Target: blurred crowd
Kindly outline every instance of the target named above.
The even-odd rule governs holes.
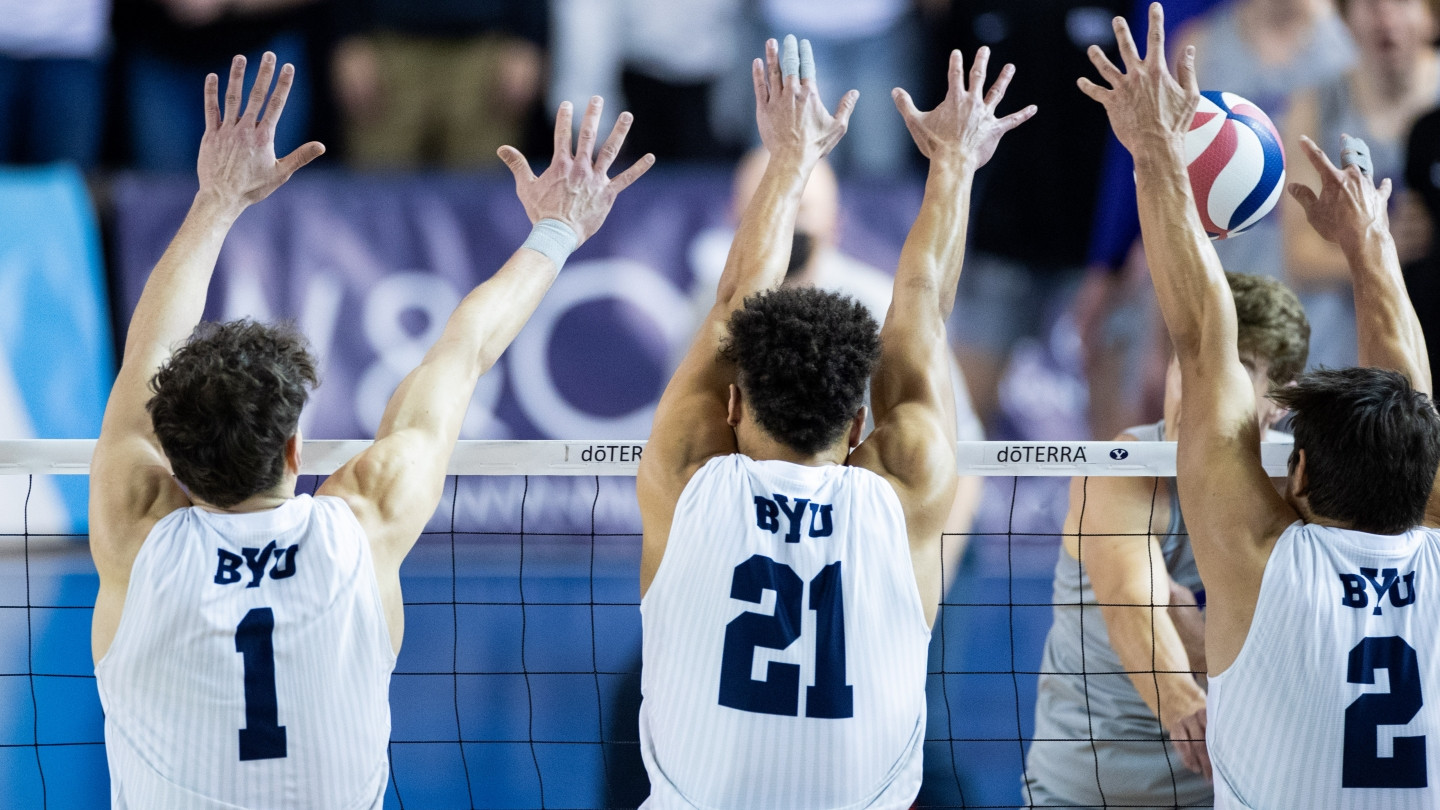
[[[1019,68],[1006,104],[1038,103],[1040,112],[982,174],[968,260],[951,332],[976,411],[993,438],[1016,436],[998,391],[1017,347],[1065,321],[1078,337],[1089,387],[1090,433],[1104,439],[1158,411],[1167,349],[1150,301],[1128,158],[1110,136],[1103,110],[1074,89],[1075,77],[1093,74],[1085,49],[1095,43],[1113,53],[1113,15],[1143,16],[1144,2],[1124,0],[0,0],[0,165],[69,161],[94,170],[192,171],[202,123],[198,101],[205,73],[223,73],[231,54],[273,51],[298,69],[276,144],[282,151],[314,137],[330,145],[332,159],[358,170],[465,170],[498,166],[494,150],[507,142],[535,155],[548,151],[548,113],[558,102],[604,95],[609,118],[628,108],[638,120],[626,150],[655,153],[663,164],[735,162],[755,143],[748,65],[765,37],[793,33],[811,40],[830,104],[851,87],[861,90],[861,103],[832,162],[841,178],[896,178],[919,170],[919,157],[889,99],[890,87],[905,86],[924,107],[942,93],[947,51],[991,46],[994,64],[1013,61]],[[1285,136],[1291,180],[1314,181],[1293,144],[1305,133],[1334,154],[1342,132],[1367,140],[1378,176],[1392,180],[1391,219],[1417,309],[1433,342],[1440,319],[1440,247],[1432,236],[1440,206],[1440,65],[1436,50],[1440,0],[1172,0],[1165,5],[1172,50],[1195,44],[1201,87],[1237,93],[1266,110]],[[1354,313],[1343,258],[1306,227],[1298,207],[1282,199],[1279,210],[1246,235],[1218,244],[1226,269],[1283,278],[1302,295],[1314,326],[1312,366],[1355,362]]]

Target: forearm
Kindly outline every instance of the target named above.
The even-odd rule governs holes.
[[[181,227],[148,278],[132,317],[127,334],[122,368],[132,368],[146,373],[176,345],[188,336],[202,317],[209,285],[222,245],[231,227],[243,208],[238,205],[209,197],[203,193],[197,195]]]
[[[1384,228],[1375,227],[1368,230],[1359,242],[1345,249],[1344,254],[1349,265],[1354,291],[1360,365],[1393,369],[1404,373],[1418,389],[1428,394],[1431,386],[1428,352],[1419,322],[1406,290],[1394,241]]]
[[[430,348],[421,364],[407,376],[390,400],[376,437],[409,428],[420,428],[435,434],[448,444],[458,436],[461,421],[480,376],[491,368],[528,320],[559,273],[555,264],[540,253],[522,247],[489,279],[470,292],[455,309],[436,343]]]
[[[906,317],[922,316],[933,313],[942,325],[952,310],[965,250],[970,198],[975,168],[969,160],[944,161],[934,160],[930,167],[921,208],[903,246],[897,271],[892,309],[908,310]]]
[[[1164,321],[1182,363],[1198,357],[1204,345],[1229,347],[1232,355],[1237,331],[1234,309],[1224,271],[1202,226],[1192,197],[1182,143],[1174,142],[1143,149],[1136,154],[1137,198],[1146,258]]]
[[[476,379],[493,365],[529,319],[559,274],[554,262],[535,250],[521,248],[490,278],[469,293],[453,313],[431,354],[456,349],[475,364],[473,371]]]
[[[1102,612],[1111,643],[1133,685],[1150,710],[1168,728],[1173,721],[1194,711],[1204,704],[1205,694],[1191,672],[1192,667],[1180,636],[1167,612],[1167,604],[1157,604],[1153,607],[1102,606]]]
[[[815,162],[794,156],[772,154],[759,186],[742,216],[717,289],[717,303],[733,308],[739,306],[751,294],[778,286],[783,281],[792,245],[795,220],[802,194]]]

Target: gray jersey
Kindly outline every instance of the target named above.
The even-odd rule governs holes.
[[[1211,789],[1203,777],[1186,769],[1165,736],[1162,726],[1138,694],[1112,645],[1087,572],[1064,548],[1060,548],[1053,588],[1054,620],[1046,640],[1038,684],[1034,738],[1028,752],[1022,798],[1026,805],[1167,807],[1211,804]],[[1173,479],[1161,479],[1155,498],[1168,500],[1171,520],[1159,539],[1166,568],[1177,583],[1199,593],[1201,586]],[[1163,422],[1125,431],[1143,441],[1164,441]]]

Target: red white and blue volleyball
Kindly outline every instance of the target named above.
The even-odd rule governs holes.
[[[1185,141],[1189,177],[1202,224],[1212,239],[1225,239],[1249,229],[1274,208],[1284,188],[1285,160],[1280,135],[1270,118],[1255,104],[1233,93],[1214,91],[1204,91]]]

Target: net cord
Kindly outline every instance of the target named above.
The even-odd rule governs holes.
[[[1175,442],[986,442],[957,442],[957,471],[960,475],[1048,477],[1103,476],[1139,476],[1172,477],[1176,475]],[[634,476],[646,444],[644,440],[577,441],[569,440],[522,440],[484,441],[458,440],[446,471],[450,475]],[[88,475],[94,439],[0,440],[0,474]],[[302,452],[301,475],[329,475],[373,443],[365,440],[306,440]],[[1285,477],[1292,444],[1268,441],[1261,445],[1262,466],[1271,477]]]

